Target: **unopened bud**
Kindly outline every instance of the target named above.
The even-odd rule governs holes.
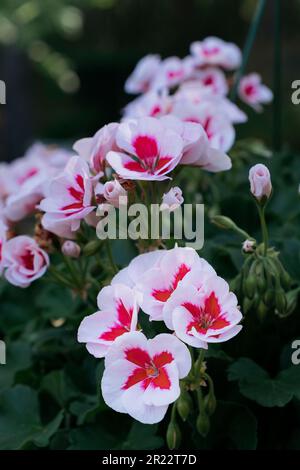
[[[188,392],[184,391],[183,390],[180,397],[177,401],[177,409],[178,413],[183,421],[187,421],[186,420],[190,413],[192,409],[192,400]]]
[[[236,227],[236,224],[229,218],[224,216],[218,215],[211,217],[211,222],[218,227],[224,229],[228,230],[237,228]]]
[[[81,250],[80,246],[75,242],[70,240],[66,240],[63,244],[61,248],[62,253],[66,256],[69,257],[73,258],[77,258],[80,256]]]
[[[88,242],[83,249],[83,254],[86,256],[91,256],[97,253],[99,250],[102,244],[102,241],[100,240],[93,240],[89,242]]]
[[[205,396],[204,401],[205,409],[209,415],[212,415],[215,411],[217,403],[214,393],[209,393],[209,394]]]
[[[260,201],[264,198],[268,199],[270,197],[272,190],[272,186],[270,173],[268,169],[265,165],[261,164],[257,164],[252,167],[249,172],[249,176],[250,186],[251,192],[256,199]]]
[[[179,427],[176,421],[171,421],[169,424],[166,435],[166,439],[168,447],[171,450],[177,449],[180,445],[181,441],[181,432]]]
[[[210,422],[208,414],[207,415],[206,411],[202,410],[199,414],[198,419],[197,417],[196,425],[198,433],[203,437],[206,437],[210,429]]]

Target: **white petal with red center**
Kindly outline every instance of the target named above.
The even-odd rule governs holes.
[[[119,360],[113,362],[110,366],[105,368],[102,379],[101,384],[102,395],[104,400],[106,404],[116,411],[125,413],[128,412],[126,408],[123,403],[122,398],[124,394],[124,390],[123,388],[126,381],[132,374],[136,367],[135,365],[128,362],[124,360]],[[141,401],[142,389],[139,395],[139,401]]]
[[[148,351],[148,346],[147,339],[142,332],[131,332],[130,333],[126,333],[115,340],[113,344],[109,350],[105,358],[105,365],[106,367],[118,360],[128,360],[127,352],[131,351],[131,358],[136,353],[137,357],[135,362],[143,359],[143,354]]]
[[[204,340],[194,336],[188,329],[188,327],[193,321],[193,317],[187,309],[183,307],[176,307],[173,313],[173,324],[176,334],[181,340],[190,345],[199,348],[207,349],[207,344]]]
[[[149,383],[143,394],[143,401],[146,405],[150,405],[159,406],[167,405],[174,402],[179,397],[180,393],[179,381],[178,374],[178,370],[177,366],[175,362],[171,362],[157,369],[156,376],[153,377]],[[160,353],[161,358],[163,355],[167,356],[167,353]],[[155,358],[153,358],[153,362],[155,363]]]
[[[177,338],[173,335],[164,333],[158,335],[154,338],[149,341],[149,352],[152,357],[156,355],[163,360],[163,356],[159,356],[165,352],[172,355],[175,362],[178,368],[179,376],[180,379],[188,375],[191,367],[191,357],[187,347]]]
[[[141,389],[140,384],[136,384],[124,392],[122,399],[122,404],[126,410],[128,414],[137,420],[145,424],[154,424],[160,422],[164,417],[168,409],[168,405],[157,406],[153,406],[145,404],[141,396]]]

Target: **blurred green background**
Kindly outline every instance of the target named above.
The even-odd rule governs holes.
[[[124,81],[140,57],[148,53],[158,53],[165,57],[169,55],[186,56],[189,51],[189,44],[208,35],[215,35],[227,40],[235,42],[242,48],[256,6],[257,0],[0,0],[0,78],[7,83],[7,105],[0,105],[0,159],[5,160],[20,156],[28,145],[35,139],[71,143],[78,137],[90,135],[105,123],[119,118],[121,107],[132,98],[123,91]],[[300,65],[298,57],[300,38],[300,0],[282,1],[282,85],[283,139],[286,145],[296,150],[300,149],[300,136],[298,130],[300,107],[291,103],[291,81],[300,78]],[[265,82],[272,88],[273,70],[274,0],[269,0],[250,58],[247,71],[257,70],[262,75]],[[250,123],[238,127],[238,137],[261,137],[270,145],[272,132],[272,105],[263,114],[258,115],[248,109]]]

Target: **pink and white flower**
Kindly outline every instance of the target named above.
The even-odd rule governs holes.
[[[251,192],[256,199],[260,200],[264,197],[269,198],[271,194],[272,190],[272,185],[270,172],[266,166],[262,164],[257,164],[250,168],[249,175],[250,186]]]
[[[161,121],[173,129],[182,137],[184,144],[183,153],[179,164],[187,165],[198,166],[207,171],[216,172],[229,170],[232,166],[230,157],[221,150],[212,148],[206,133],[201,124],[182,120],[172,115],[162,116]]]
[[[124,108],[124,118],[138,118],[146,116],[154,117],[158,117],[162,115],[167,114],[171,107],[171,98],[164,92],[160,93],[156,91],[150,91],[143,95],[142,95],[131,102]]]
[[[150,90],[152,81],[158,70],[160,66],[161,61],[159,55],[155,55],[149,54],[141,59],[137,64],[131,75],[127,78],[125,85],[125,90],[127,93],[134,94],[144,93]]]
[[[201,41],[196,41],[191,44],[191,53],[194,58],[197,65],[200,66],[204,66],[208,65],[215,66],[219,66],[227,70],[230,70],[238,68],[241,62],[241,51],[235,44],[223,41],[222,39],[215,37],[208,37]]]
[[[199,105],[198,105],[184,101],[177,101],[173,107],[172,114],[180,118],[181,120],[201,124],[207,135],[211,147],[218,150],[225,152],[229,150],[233,144],[235,139],[235,130],[228,118],[215,106],[210,101],[206,101]]]
[[[246,76],[242,77],[239,83],[239,95],[242,101],[243,101],[252,107],[255,111],[260,112],[262,111],[262,104],[266,104],[271,102],[273,98],[273,94],[271,90],[266,86],[262,84],[260,75],[256,73],[253,73]]]
[[[79,258],[81,251],[80,245],[75,242],[71,240],[65,240],[61,248],[61,250],[64,256],[65,256],[76,259]]]
[[[93,192],[92,180],[89,173],[88,164],[80,157],[74,155],[70,160],[63,172],[57,177],[52,180],[48,189],[46,198],[41,201],[40,208],[45,213],[42,219],[42,223],[45,229],[59,236],[69,238],[74,237],[74,233],[79,229],[81,220],[87,217],[93,211],[95,207],[92,202]]]
[[[149,117],[146,117],[135,120],[131,120],[120,124],[116,136],[117,145],[123,152],[109,152],[107,156],[107,161],[120,176],[127,179],[148,180],[163,180],[168,178],[167,174],[174,169],[181,159],[183,147],[183,142],[181,137],[171,129],[164,126],[160,120]]]
[[[192,65],[190,60],[182,60],[177,57],[169,57],[161,62],[157,72],[151,84],[151,89],[156,90],[162,90],[166,88],[171,88],[178,85],[191,75],[192,71]]]
[[[176,335],[183,341],[195,347],[207,348],[207,343],[212,343],[223,342],[235,336],[241,330],[242,326],[237,324],[242,320],[242,315],[238,307],[236,296],[229,289],[228,283],[220,277],[206,271],[195,269],[189,273],[175,291],[164,311],[164,320],[168,328],[175,330]]]
[[[191,359],[190,354],[186,346],[174,336],[169,334],[161,334],[149,340],[140,332],[132,332],[123,335],[115,341],[109,350],[105,358],[105,368],[101,385],[102,393],[105,403],[117,412],[127,413],[135,419],[146,424],[152,424],[161,421],[166,414],[169,404],[174,402],[180,395],[179,379],[183,378],[189,373],[191,366]]]
[[[39,247],[35,240],[27,236],[18,236],[5,242],[2,255],[3,256],[4,276],[13,285],[24,288],[29,286],[33,281],[43,276],[45,273],[49,264],[49,258],[46,252]]]
[[[137,329],[138,309],[139,296],[134,290],[123,284],[116,284],[102,288],[100,292],[97,300],[99,311],[84,318],[80,325],[78,332],[78,341],[85,343],[88,351],[96,357],[104,357],[110,347],[118,337],[124,334]]]
[[[100,195],[105,198],[106,201],[118,209],[121,204],[127,204],[127,192],[122,186],[117,179],[112,181],[108,181],[101,186],[98,184],[96,189],[97,195]]]
[[[197,71],[196,76],[196,82],[201,86],[209,88],[212,92],[214,94],[221,96],[227,95],[228,91],[228,86],[227,82],[226,77],[223,71],[217,68],[213,67],[207,67],[207,68]]]
[[[182,190],[178,187],[172,187],[167,193],[163,194],[162,203],[160,207],[160,210],[164,210],[173,211],[177,209],[184,201],[184,199],[182,195]]]
[[[73,144],[73,149],[84,159],[90,163],[92,169],[97,173],[102,172],[105,166],[106,156],[108,152],[112,150],[117,151],[118,149],[115,138],[116,134],[119,124],[114,122],[106,125],[97,131],[93,137],[80,139]]]
[[[213,269],[204,259],[200,258],[195,250],[187,247],[183,248],[179,247],[168,250],[162,258],[157,266],[150,269],[138,280],[136,287],[142,295],[141,307],[144,312],[150,316],[150,320],[163,320],[163,309],[166,303],[170,298],[180,283],[189,272],[196,268],[214,273]]]

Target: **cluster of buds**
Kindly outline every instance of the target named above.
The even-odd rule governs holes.
[[[249,172],[250,190],[255,201],[257,207],[261,225],[263,242],[261,244],[257,244],[256,240],[239,227],[229,217],[217,216],[213,217],[212,222],[220,228],[234,231],[245,238],[242,246],[242,250],[245,257],[245,261],[240,273],[231,283],[231,287],[243,301],[243,312],[255,311],[260,319],[263,320],[268,312],[274,311],[278,316],[283,317],[287,316],[293,312],[297,303],[298,289],[291,290],[291,280],[289,275],[283,266],[279,259],[279,252],[272,247],[268,247],[268,233],[265,218],[265,209],[272,193],[272,186],[270,173],[267,167],[261,164],[257,164],[251,168]]]

